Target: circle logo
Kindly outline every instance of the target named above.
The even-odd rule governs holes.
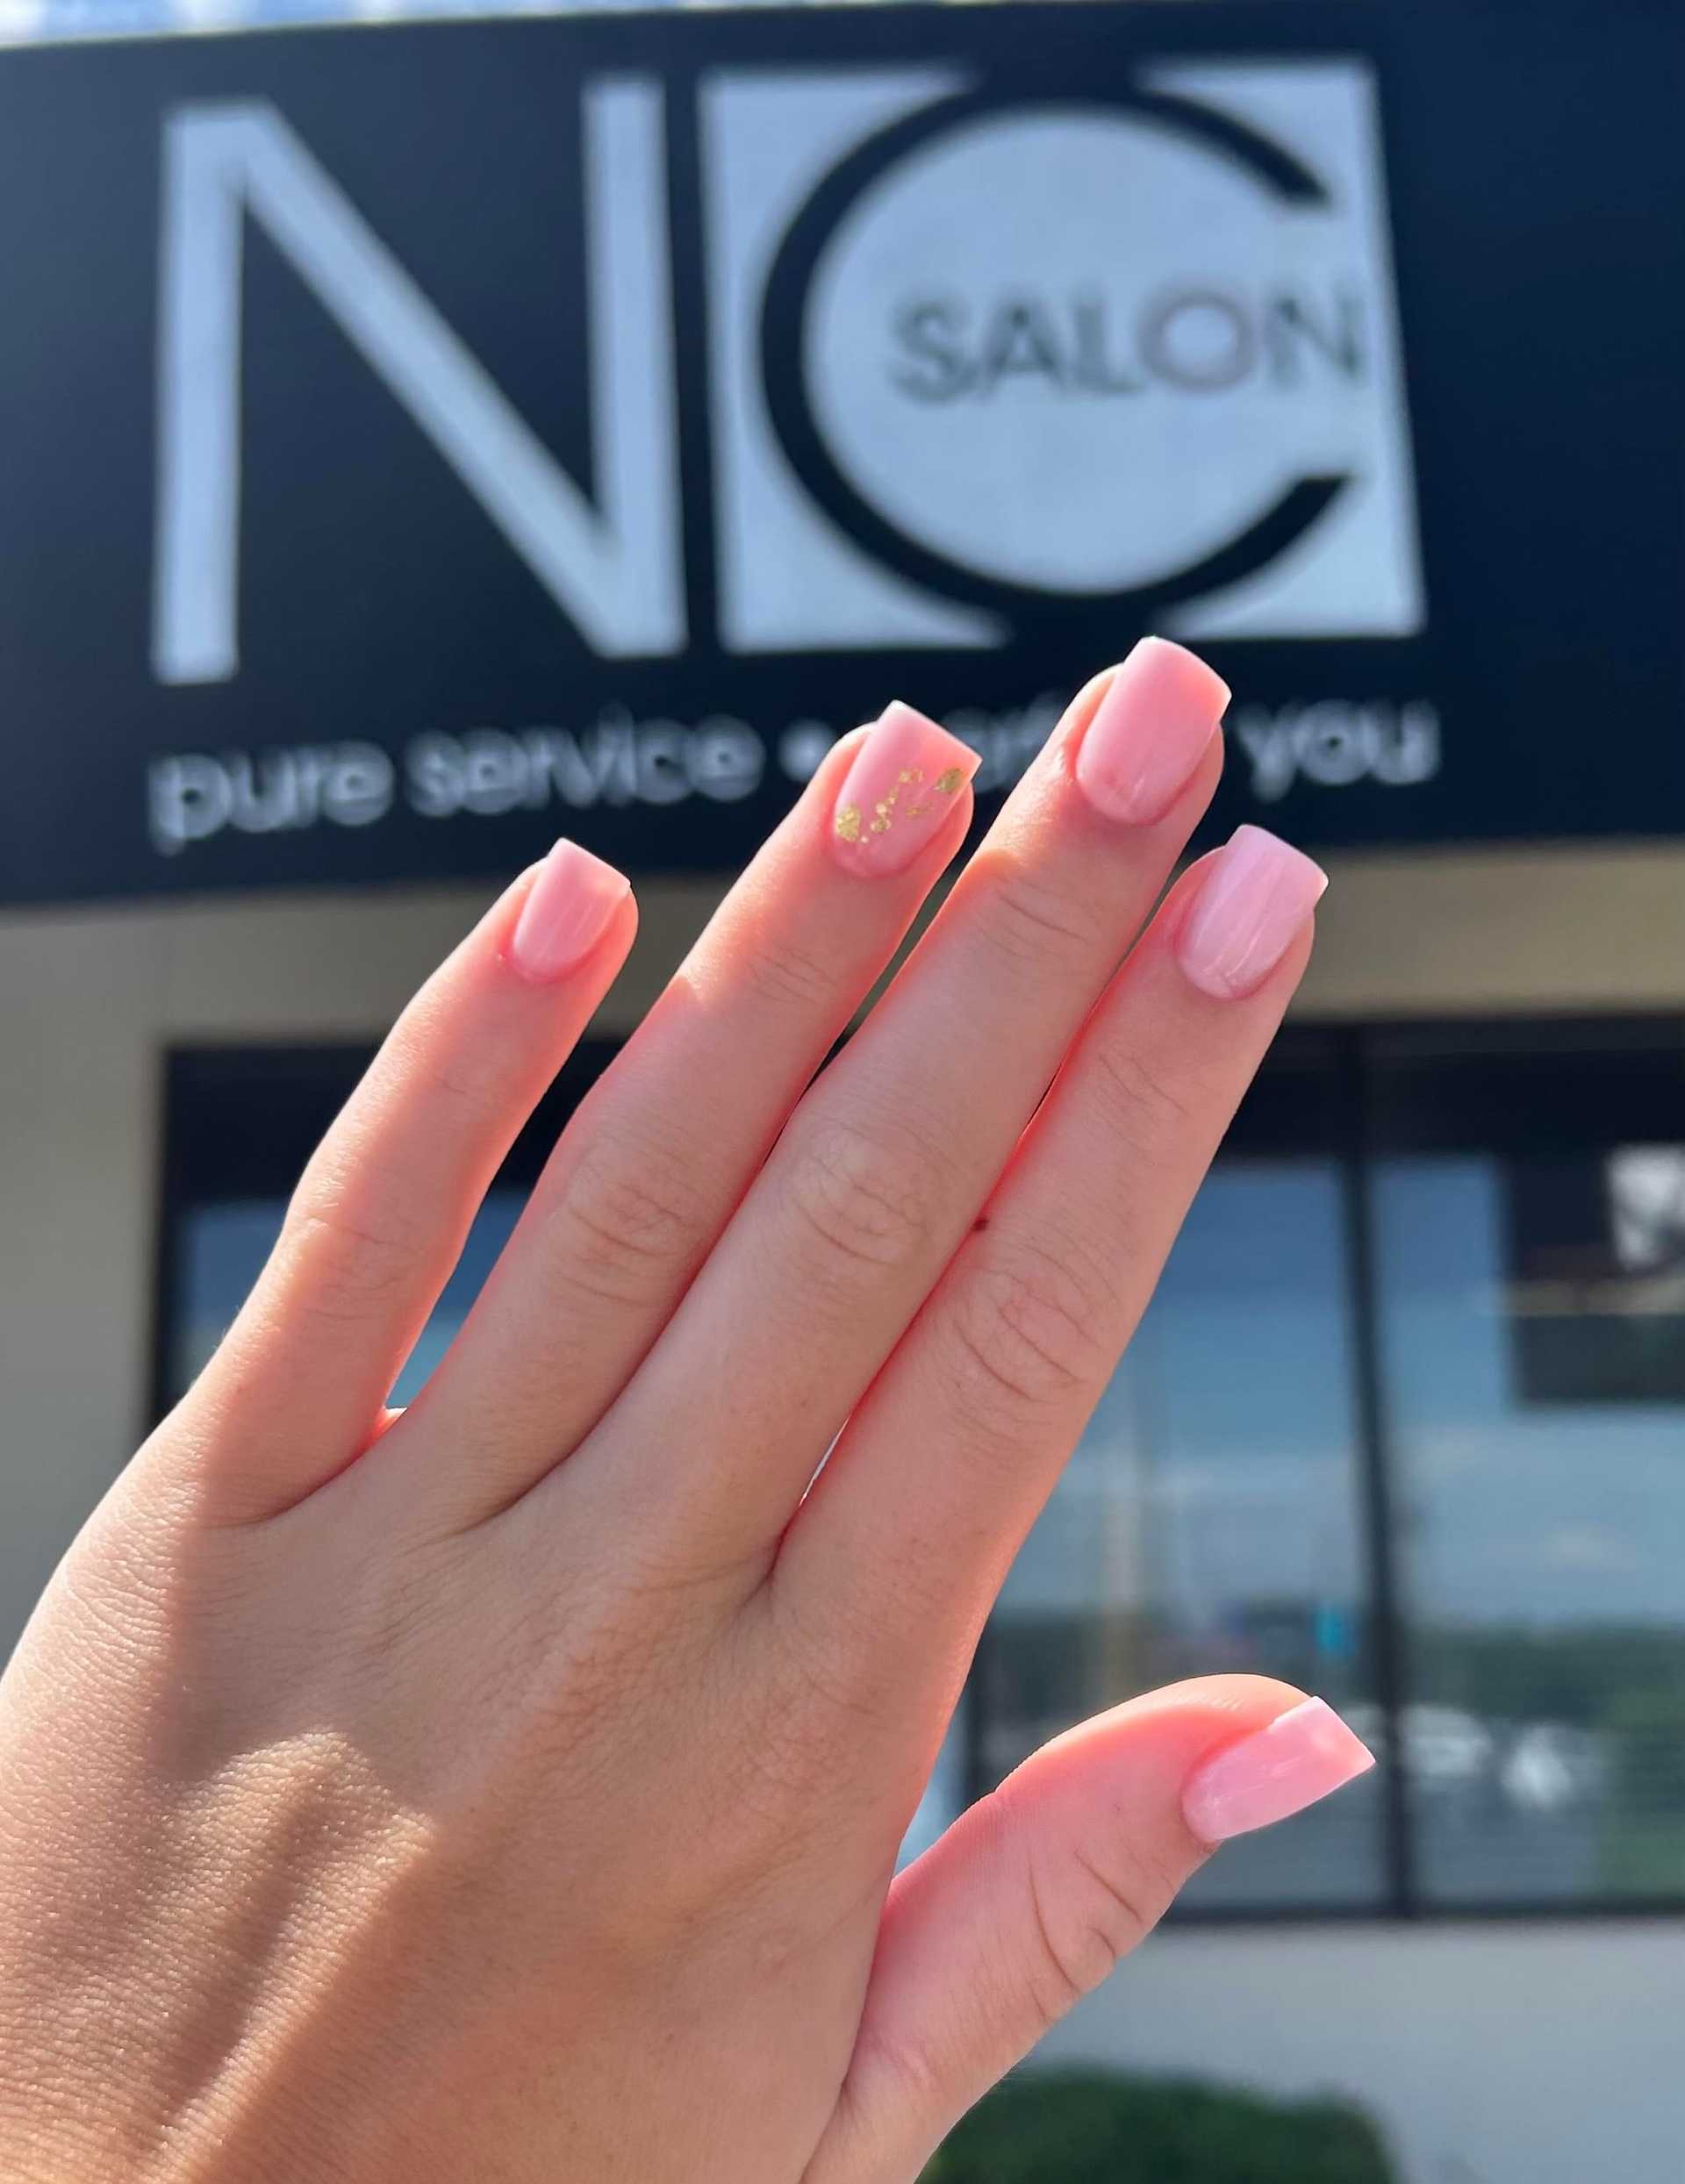
[[[1330,406],[1364,401],[1362,330],[1319,247],[1329,195],[1313,170],[1258,130],[1190,100],[1144,90],[1049,94],[985,88],[941,100],[878,131],[828,172],[790,226],[765,284],[760,336],[765,396],[784,450],[814,500],[880,562],[941,595],[1025,619],[1112,605],[1143,611],[1215,590],[1273,560],[1312,527],[1350,481],[1328,455]]]

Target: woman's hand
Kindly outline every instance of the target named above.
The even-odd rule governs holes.
[[[270,1264],[212,1362],[112,1489],[58,1571],[0,1687],[0,2173],[47,2184],[718,2180],[722,2184],[907,2184],[956,2116],[1149,1930],[1214,1842],[1331,1790],[1368,1759],[1326,1708],[1253,1678],[1193,1683],[1123,1706],[1040,1752],[892,1886],[893,1866],[993,1598],[1138,1318],[1187,1206],[1306,962],[1319,873],[1255,829],[1187,872],[1140,932],[1218,777],[1223,685],[1188,654],[1151,641],[1080,695],[904,969],[839,1059],[810,1083],[966,833],[973,754],[904,706],[841,745],[717,914],[659,1005],[569,1124],[513,1240],[445,1362],[405,1414],[384,1401],[508,1145],[620,968],[635,926],[627,884],[570,845],[520,878],[412,1003],[303,1177]]]

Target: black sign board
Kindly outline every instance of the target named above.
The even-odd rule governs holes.
[[[901,694],[982,744],[985,790],[1010,780],[1075,684],[1151,627],[1196,644],[1235,685],[1229,772],[1214,823],[1259,817],[1311,845],[1676,833],[1685,827],[1685,15],[1634,0],[1384,7],[1367,0],[1180,0],[1180,4],[908,7],[363,26],[0,53],[0,898],[19,903],[135,892],[488,874],[513,868],[563,831],[635,870],[728,869],[741,862],[835,734]]]

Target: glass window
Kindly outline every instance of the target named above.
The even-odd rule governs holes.
[[[1549,1053],[1448,1063],[1439,1080],[1435,1135],[1502,1141],[1395,1153],[1379,1159],[1373,1179],[1377,1294],[1401,1595],[1408,1611],[1400,1736],[1407,1767],[1415,1883],[1425,1901],[1459,1904],[1680,1898],[1685,1891],[1685,1144],[1631,1138],[1633,1128],[1685,1115],[1674,1056],[1609,1060],[1598,1113],[1555,1097]]]

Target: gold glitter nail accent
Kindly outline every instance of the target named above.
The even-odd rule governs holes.
[[[903,789],[924,783],[926,777],[923,768],[900,769],[896,784],[871,806],[874,816],[864,823],[864,832],[872,835],[886,834],[893,828]],[[862,837],[863,816],[860,807],[850,805],[840,810],[835,822],[837,834],[847,841],[857,842]],[[961,782],[959,769],[950,769],[937,779],[934,788],[944,794],[952,794]],[[911,820],[926,815],[932,807],[927,802],[908,805],[900,815]]]

